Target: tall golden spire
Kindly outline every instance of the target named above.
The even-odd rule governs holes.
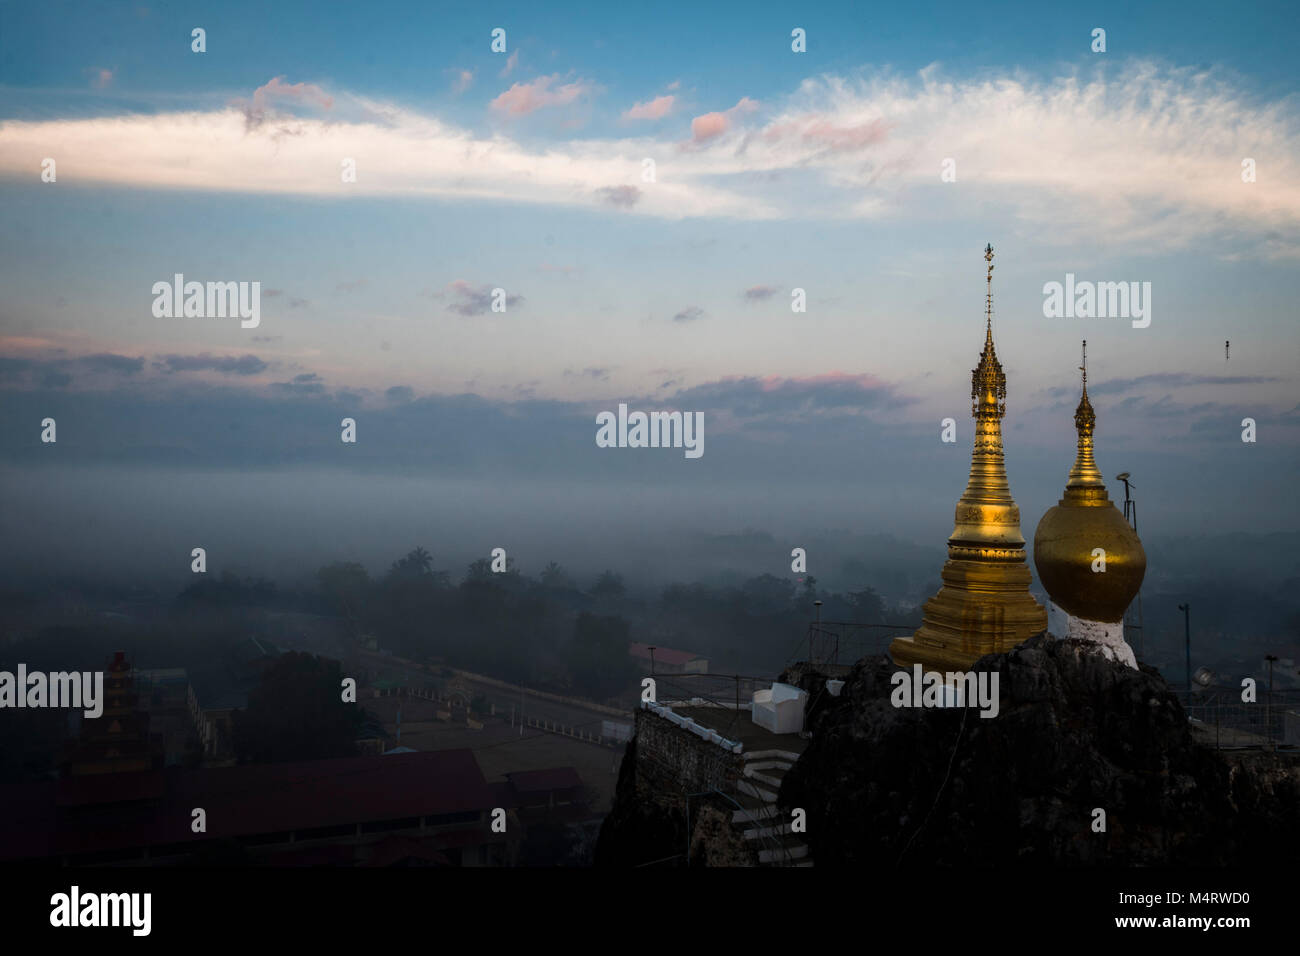
[[[954,532],[949,541],[949,557],[972,557],[1024,561],[1024,541],[1019,529],[1019,512],[1010,493],[1005,471],[1001,426],[1006,407],[1006,377],[996,355],[991,328],[992,302],[991,286],[993,250],[990,243],[986,248],[986,340],[977,366],[972,372],[972,415],[975,420],[975,438],[968,484],[957,506]]]
[[[1103,478],[1094,460],[1093,439],[1096,417],[1087,393],[1086,340],[1082,342],[1082,394],[1074,415],[1077,436],[1077,456],[1073,467],[1069,474],[1066,494],[1070,497],[1085,497],[1077,493],[1081,489],[1099,489],[1101,499],[1108,500]],[[1071,495],[1071,489],[1076,489],[1076,494]],[[1099,497],[1093,494],[1086,497]]]
[[[975,435],[968,484],[956,507],[954,529],[948,541],[948,559],[942,570],[943,587],[924,605],[922,626],[913,636],[895,639],[890,650],[895,662],[906,665],[918,663],[931,670],[966,668],[984,654],[1004,652],[1047,627],[1047,612],[1028,592],[1030,577],[1020,525],[1020,512],[1010,492],[1005,472],[1001,425],[1006,409],[1006,377],[996,355],[991,326],[993,251],[990,243],[986,248],[986,338],[978,365],[972,372],[972,415],[975,420]]]

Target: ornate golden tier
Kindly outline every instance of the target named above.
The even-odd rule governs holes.
[[[1137,593],[1145,576],[1146,558],[1140,539],[1110,499],[1093,455],[1095,415],[1086,391],[1086,341],[1082,395],[1074,416],[1077,433],[1077,455],[1062,499],[1039,521],[1034,540],[1034,560],[1038,575],[1054,604],[1075,617],[1095,622],[1117,623]],[[1104,551],[1105,571],[1093,571],[1098,547]]]
[[[993,250],[987,246],[986,340],[980,360],[972,375],[972,414],[975,420],[975,438],[968,484],[956,507],[954,530],[948,541],[949,558],[942,569],[943,587],[924,605],[922,626],[913,636],[896,638],[889,648],[894,661],[906,667],[918,662],[930,670],[964,670],[982,655],[1006,651],[1046,628],[1047,612],[1028,592],[1031,576],[1026,561],[1019,509],[1011,495],[1005,472],[1000,420],[1005,414],[1006,378],[995,352],[991,326],[991,283]]]

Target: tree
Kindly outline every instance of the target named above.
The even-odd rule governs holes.
[[[422,547],[417,547],[404,557],[393,563],[386,577],[391,580],[396,580],[427,575],[431,574],[432,556]]]
[[[854,620],[859,623],[869,624],[883,623],[884,611],[884,605],[878,594],[872,588],[868,587],[861,591],[850,593],[847,598],[853,610]]]
[[[605,570],[597,579],[591,589],[592,595],[601,598],[611,598],[616,599],[622,597],[625,592],[623,578],[610,570]]]
[[[358,621],[363,615],[373,584],[365,568],[357,562],[338,562],[320,568],[316,575],[326,604],[339,615],[351,621]]]
[[[338,661],[298,652],[289,652],[275,659],[263,673],[260,682],[250,693],[247,707],[232,714],[233,745],[241,762],[267,763],[353,755],[355,751],[355,736],[360,726],[361,716],[358,705],[342,701],[342,669]]]
[[[543,586],[554,589],[565,589],[574,587],[574,582],[561,565],[551,560],[541,573],[540,580]]]
[[[575,621],[573,637],[569,647],[569,669],[575,687],[579,692],[598,700],[606,699],[620,692],[635,676],[635,668],[628,654],[628,623],[619,616],[598,616],[582,611]]]

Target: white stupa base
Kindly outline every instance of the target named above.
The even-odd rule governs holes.
[[[1124,639],[1122,622],[1096,622],[1076,617],[1061,609],[1053,602],[1049,602],[1049,614],[1048,631],[1055,639],[1078,639],[1097,645],[1097,651],[1112,660],[1117,660],[1134,669],[1138,669],[1134,652]]]

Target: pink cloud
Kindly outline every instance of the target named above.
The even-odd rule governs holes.
[[[796,136],[806,145],[815,147],[822,146],[833,152],[841,152],[857,150],[883,141],[887,138],[889,126],[884,120],[879,119],[857,125],[839,126],[821,117],[812,116],[793,121],[775,124],[762,134],[767,141],[774,141]]]
[[[509,54],[504,68],[500,71],[499,76],[504,78],[510,74],[514,70],[517,65],[518,59],[518,49]]]
[[[692,141],[697,144],[716,138],[729,128],[734,117],[740,114],[752,112],[757,109],[759,104],[747,97],[742,97],[735,106],[725,111],[708,113],[694,118],[691,125]]]
[[[711,112],[694,118],[691,125],[692,135],[692,141],[699,143],[713,138],[724,132],[729,125],[727,116],[721,112]]]
[[[333,107],[333,98],[327,94],[317,85],[303,82],[293,84],[283,83],[284,77],[278,75],[254,91],[250,102],[243,104],[247,128],[251,130],[260,126],[274,111],[272,103],[277,100],[286,100],[302,103],[311,103],[327,110]]]
[[[658,97],[646,103],[637,103],[623,113],[623,119],[643,119],[654,120],[662,118],[670,113],[675,103],[675,96],[667,95]]]
[[[581,80],[551,88],[559,76],[555,75],[541,77],[531,83],[517,83],[490,102],[490,107],[496,111],[515,116],[526,115],[545,107],[568,105],[590,91],[590,86]]]
[[[470,70],[458,70],[454,79],[452,88],[453,94],[459,94],[464,92],[469,89],[473,82],[474,78],[474,71]]]
[[[91,84],[98,89],[105,89],[111,84],[114,78],[114,71],[111,69],[99,69],[93,79]]]

